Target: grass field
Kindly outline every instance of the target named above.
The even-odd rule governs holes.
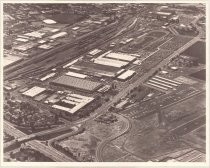
[[[103,152],[103,161],[108,162],[110,162],[115,161],[115,160],[120,158],[126,155],[126,153],[125,153],[121,150],[115,146],[111,145],[112,144],[107,144],[104,149]]]
[[[174,110],[179,111],[182,113],[188,113],[191,115],[188,115],[185,117],[180,118],[174,121],[175,122],[171,121],[168,125],[168,129],[176,128],[176,127],[185,123],[201,115],[204,115],[206,110],[205,107],[206,106],[205,101],[205,94],[202,94],[195,96],[191,98],[179,103],[177,106],[177,104],[169,107],[163,110],[165,114],[168,114],[173,112]]]
[[[206,43],[201,41],[199,41],[197,42],[191,46],[182,53],[184,55],[186,55],[198,58],[200,63],[205,64],[206,64]]]
[[[203,69],[199,71],[191,74],[190,76],[197,78],[201,80],[207,81],[206,80],[206,71],[207,70]]]
[[[165,138],[168,135],[166,130],[163,129],[153,128],[152,129],[145,131],[140,134],[133,135],[135,136],[124,144],[124,146],[128,152],[135,154],[134,155],[139,157],[145,160],[146,161],[160,156],[166,154],[166,153],[175,151],[179,149],[181,149],[186,146],[183,144],[178,140],[174,141],[170,141]]]

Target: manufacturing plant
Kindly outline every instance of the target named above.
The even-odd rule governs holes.
[[[97,49],[92,50],[88,53],[95,56],[89,61],[79,60],[73,61],[62,67],[66,68],[68,67],[68,68],[72,70],[80,71],[89,75],[92,75],[98,77],[107,77],[116,78],[123,81],[127,80],[132,77],[135,73],[135,71],[123,69],[127,67],[136,60],[136,57],[125,53],[115,53],[110,50],[100,55],[99,53],[103,52],[104,51]],[[96,55],[99,54],[99,56]]]
[[[206,141],[205,82],[206,57],[205,48],[205,5],[199,4],[194,5],[178,4],[154,4],[124,3],[120,4],[112,3],[103,3],[43,4],[25,3],[15,4],[9,3],[4,5],[4,74],[4,161],[30,161],[81,162],[159,162],[163,161],[190,162],[205,162]]]

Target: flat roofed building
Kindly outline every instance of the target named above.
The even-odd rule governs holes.
[[[46,19],[42,21],[45,23],[48,24],[56,24],[57,22],[51,19]]]
[[[22,42],[28,42],[30,40],[23,38],[18,38],[14,40]]]
[[[32,32],[24,34],[24,36],[26,36],[38,38],[42,38],[45,34],[46,33],[35,31],[33,32]]]
[[[65,68],[66,68],[72,65],[78,61],[78,59],[77,59],[75,60],[74,60],[67,64],[62,67]]]
[[[89,52],[90,55],[95,55],[101,52],[103,50],[97,49],[95,49]]]
[[[129,62],[122,61],[111,59],[106,58],[102,57],[104,58],[98,58],[94,60],[94,63],[105,65],[116,67],[120,68],[129,64]]]
[[[77,62],[73,65],[70,68],[79,70],[84,72],[90,75],[96,76],[100,75],[101,76],[111,77],[115,77],[121,69],[120,68],[107,65],[95,64],[97,63],[83,61],[79,61]]]
[[[58,33],[53,35],[48,38],[53,39],[55,39],[61,37],[63,37],[67,35],[67,32],[60,32]]]
[[[44,81],[54,76],[55,76],[56,73],[52,73],[48,74],[40,79],[42,81]]]
[[[70,71],[66,73],[66,75],[75,77],[84,79],[85,77],[86,79],[87,75],[83,74]]]
[[[32,42],[31,43],[27,43],[22,45],[19,45],[13,48],[16,50],[21,51],[26,51],[33,48],[38,44]]]
[[[8,55],[5,57],[4,56],[3,62],[3,66],[4,68],[10,66],[11,66],[23,60],[24,59],[16,56]]]
[[[41,87],[36,86],[32,87],[32,88],[28,90],[23,93],[22,94],[26,96],[33,97],[45,91],[46,89]]]
[[[173,14],[170,12],[159,12],[155,13],[158,15],[169,16]]]
[[[132,77],[135,73],[135,71],[131,70],[127,70],[119,76],[117,78],[120,80],[126,80]]]
[[[71,88],[75,88],[76,89],[90,92],[94,91],[100,87],[101,87],[102,84],[98,82],[90,81],[91,80],[82,79],[70,76],[69,76],[64,75],[60,77],[51,82],[51,83],[55,85],[67,87]]]
[[[72,114],[76,113],[77,111],[88,104],[94,100],[94,98],[93,97],[89,97],[76,94],[71,94],[69,95],[67,96],[69,97],[66,97],[66,99],[60,101],[65,103],[64,104],[60,103],[57,103],[52,106],[54,108],[55,108],[68,112]],[[63,105],[66,104],[65,106]]]
[[[108,54],[104,57],[116,59],[116,60],[129,61],[127,62],[134,61],[136,58],[135,57],[128,54],[122,53],[110,53]]]
[[[38,47],[38,48],[47,50],[52,48],[53,46],[52,45],[44,44],[39,46]]]

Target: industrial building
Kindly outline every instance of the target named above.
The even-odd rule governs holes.
[[[82,61],[78,61],[73,64],[73,66],[70,62],[69,64],[71,64],[70,69],[73,69],[78,71],[82,71],[82,72],[87,74],[90,75],[101,77],[102,76],[109,77],[113,77],[113,78],[120,74],[121,72],[122,74],[122,70],[120,68],[111,66],[98,64],[91,62]]]
[[[90,50],[89,54],[94,56],[102,51],[103,50],[97,49],[95,49],[91,51]]]
[[[81,78],[83,79],[87,77],[87,75],[83,74],[70,71],[66,73],[66,75],[74,77]]]
[[[136,60],[136,57],[134,57],[128,54],[122,53],[109,53],[104,57],[113,59],[117,60],[126,61],[130,62]]]
[[[40,93],[44,93],[42,92],[46,91],[46,88],[38,87],[39,86],[35,86],[30,89],[22,93],[24,95],[29,97],[33,97],[32,98],[40,94]]]
[[[107,52],[101,55],[93,60],[95,62],[93,63],[104,65],[120,68],[122,68],[126,66],[130,63],[134,61],[135,59],[136,61],[136,57],[130,55],[125,53],[115,53],[110,50],[110,51]]]
[[[5,55],[7,56],[4,56],[3,63],[3,67],[6,68],[10,66],[14,65],[22,61],[24,59],[16,56],[9,55]]]
[[[98,58],[94,59],[94,63],[104,65],[116,67],[121,68],[129,64],[129,62],[122,61],[111,59],[107,59],[109,58],[101,57],[103,58]]]
[[[44,81],[56,75],[57,74],[53,72],[53,73],[48,74],[43,77],[40,78],[41,81]]]
[[[103,85],[101,83],[88,80],[75,77],[64,75],[52,81],[51,84],[58,86],[66,87],[69,88],[73,88],[79,90],[85,91],[88,92],[92,92],[96,90]]]
[[[54,39],[66,36],[67,34],[67,32],[60,32],[58,33],[53,35],[48,38],[53,39]]]
[[[48,24],[56,24],[57,22],[51,19],[46,19],[42,21],[45,23]]]
[[[72,114],[76,113],[77,111],[88,104],[94,100],[94,98],[93,97],[89,97],[76,94],[70,94],[64,99],[63,99],[56,103],[57,104],[52,105],[52,107],[60,110],[68,112]]]
[[[134,77],[135,71],[131,70],[130,70],[126,70],[126,71],[117,77],[117,79],[121,80],[122,81],[123,81],[130,79],[133,75]]]
[[[157,19],[162,20],[169,20],[172,16],[173,14],[170,12],[163,12],[159,11],[161,12],[156,12]]]

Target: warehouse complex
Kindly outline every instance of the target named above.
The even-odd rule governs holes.
[[[54,85],[66,87],[73,88],[79,90],[85,91],[88,92],[92,92],[96,90],[103,85],[101,83],[88,80],[74,77],[70,76],[69,76],[64,75],[52,81],[51,83]]]
[[[51,106],[54,108],[64,111],[68,112],[72,114],[73,114],[83,107],[85,106],[94,100],[94,98],[93,97],[89,97],[76,94],[69,94],[66,98],[61,100],[55,104]]]
[[[97,76],[116,77],[118,73],[119,73],[121,69],[117,67],[115,67],[108,65],[102,65],[91,62],[81,61],[79,61],[77,62],[70,67],[70,69],[76,69],[74,70],[84,71],[86,73],[90,75]]]

